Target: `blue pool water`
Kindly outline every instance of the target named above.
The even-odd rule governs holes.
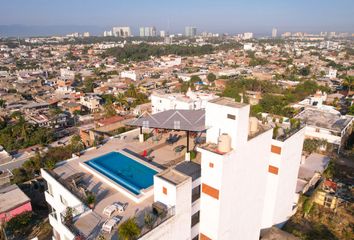
[[[153,176],[158,172],[124,155],[118,152],[112,152],[85,162],[88,165],[94,169],[112,180],[122,186],[126,188],[132,192],[137,195],[140,194],[140,190],[150,187],[153,183]]]

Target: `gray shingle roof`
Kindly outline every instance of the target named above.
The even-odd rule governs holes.
[[[134,126],[150,128],[156,128],[176,130],[192,131],[196,131],[198,132],[206,130],[205,123],[205,110],[169,110],[154,114],[145,114],[130,122],[126,123],[127,125]]]

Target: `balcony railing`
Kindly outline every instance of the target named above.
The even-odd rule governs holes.
[[[46,169],[45,171],[67,189],[83,203],[86,203],[87,199],[87,196],[81,186],[81,188],[80,188],[74,184],[74,180],[70,181],[67,179],[69,178],[65,179],[61,178],[60,176],[53,171],[51,170]]]
[[[155,216],[154,223],[149,226],[146,224],[142,227],[140,235],[138,238],[138,239],[142,237],[153,230],[166,221],[175,215],[175,207],[171,207],[163,213],[157,216]],[[153,215],[154,217],[154,213],[150,213]]]
[[[274,133],[273,135],[273,139],[284,142],[286,140],[297,133],[298,132],[305,127],[305,124],[300,124],[299,126],[294,128],[290,128],[286,129],[286,131],[282,134],[278,136],[274,136]]]

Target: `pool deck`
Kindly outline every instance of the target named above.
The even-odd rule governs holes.
[[[63,179],[64,179],[76,173],[84,173],[82,180],[86,188],[91,191],[96,195],[96,203],[92,212],[81,217],[75,221],[75,226],[87,236],[99,236],[102,224],[109,218],[103,214],[103,209],[115,202],[120,202],[125,204],[126,208],[124,212],[120,214],[113,214],[123,217],[122,222],[130,217],[138,215],[142,216],[139,221],[144,221],[142,212],[147,209],[150,209],[153,202],[153,195],[148,196],[142,201],[137,203],[108,184],[103,181],[99,178],[85,169],[82,165],[84,162],[103,155],[113,151],[118,151],[123,153],[137,161],[152,168],[152,169],[162,171],[156,166],[162,166],[165,168],[176,164],[184,160],[184,156],[185,150],[180,153],[175,153],[174,148],[182,144],[186,145],[186,137],[182,137],[178,142],[173,145],[166,145],[165,141],[169,134],[165,134],[160,141],[154,142],[151,140],[141,143],[136,139],[139,131],[135,130],[127,133],[124,139],[113,138],[109,139],[106,143],[99,147],[85,152],[80,157],[62,162],[57,165],[53,171]],[[149,155],[154,157],[151,163],[142,160],[135,157],[131,157],[131,154],[123,152],[124,148],[139,154],[145,151],[143,150],[156,149]],[[117,239],[115,230],[113,234],[103,234],[108,239]],[[191,141],[190,149],[193,149],[194,142]]]

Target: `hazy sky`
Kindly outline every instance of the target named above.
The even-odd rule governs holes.
[[[193,25],[197,27],[199,32],[206,30],[211,31],[235,33],[244,31],[265,32],[270,32],[273,26],[278,27],[280,32],[289,31],[349,31],[354,32],[354,0],[231,0],[114,0],[0,0],[0,25],[24,24],[29,25],[86,25],[103,27],[120,26],[131,26],[135,31],[140,26],[155,26],[159,29],[167,30],[170,25],[171,32],[183,32],[184,26]]]

